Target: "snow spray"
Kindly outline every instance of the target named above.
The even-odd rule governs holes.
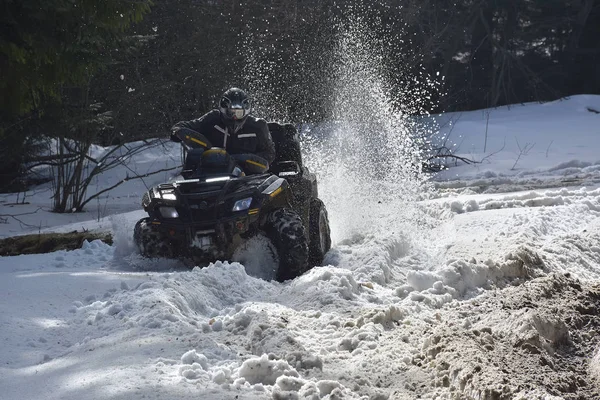
[[[334,19],[335,43],[328,45],[328,54],[321,53],[319,71],[315,71],[315,65],[308,66],[323,81],[323,85],[312,85],[313,91],[321,86],[323,93],[314,92],[302,100],[306,102],[327,100],[328,118],[306,123],[299,127],[304,163],[317,175],[319,183],[319,196],[327,206],[334,242],[353,241],[362,237],[386,237],[401,235],[406,240],[420,240],[434,223],[418,202],[427,197],[431,188],[421,167],[428,150],[428,140],[435,133],[430,131],[431,125],[421,124],[421,117],[426,113],[423,105],[440,84],[423,72],[411,77],[400,65],[390,65],[388,56],[398,38],[372,31],[372,26],[383,26],[368,8],[353,8],[348,14]],[[252,93],[263,106],[260,116],[270,118],[285,119],[286,112],[289,101],[283,101],[280,96],[274,96],[273,82],[281,82],[281,69],[259,60],[259,51],[253,53],[255,58],[246,70]],[[287,74],[296,73],[288,70]]]

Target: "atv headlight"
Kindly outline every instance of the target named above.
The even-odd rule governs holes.
[[[165,200],[177,200],[177,198],[173,190],[170,190],[166,191],[166,190],[161,192],[162,198]]]
[[[248,198],[243,199],[236,201],[236,202],[233,207],[232,211],[242,211],[247,210],[250,206],[252,202],[252,196]]]
[[[159,210],[160,213],[163,218],[179,218],[179,216],[177,210],[173,207],[160,207]]]

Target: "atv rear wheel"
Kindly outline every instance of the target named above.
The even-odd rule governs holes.
[[[134,241],[141,255],[148,258],[167,257],[172,256],[171,251],[168,245],[162,238],[160,234],[152,225],[149,218],[143,218],[137,222],[134,228]]]
[[[267,218],[267,222],[265,228],[265,233],[275,247],[277,251],[279,262],[278,268],[276,274],[276,280],[282,282],[286,280],[295,278],[303,273],[307,270],[308,260],[308,246],[304,228],[301,217],[297,213],[292,210],[283,208],[273,211]]]
[[[314,266],[321,265],[325,255],[331,247],[330,229],[327,212],[324,203],[319,199],[315,199],[311,202],[310,211],[310,227],[309,262],[311,267]]]

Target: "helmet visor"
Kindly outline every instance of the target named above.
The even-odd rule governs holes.
[[[235,108],[230,108],[229,110],[228,108],[228,113],[234,120],[238,120],[243,118],[247,115],[247,111],[245,109]]]
[[[239,120],[244,118],[250,113],[251,109],[251,104],[249,99],[244,99],[240,101],[233,101],[226,97],[221,98],[220,107],[225,113],[227,117],[235,120]]]

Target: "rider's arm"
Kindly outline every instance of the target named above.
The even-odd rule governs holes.
[[[181,121],[175,124],[171,129],[171,133],[172,141],[175,132],[181,128],[187,128],[195,131],[199,133],[206,134],[214,124],[214,119],[219,120],[220,115],[218,110],[213,110],[196,119],[187,121]]]

